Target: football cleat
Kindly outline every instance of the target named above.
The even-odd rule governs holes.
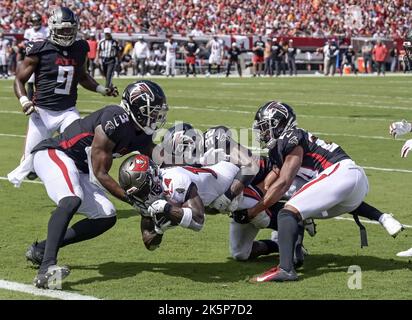
[[[313,237],[315,236],[317,232],[316,229],[316,225],[313,219],[309,218],[304,220],[304,227],[305,229],[311,237]]]
[[[256,282],[273,282],[271,281],[279,282],[290,281],[294,281],[298,280],[298,277],[296,272],[293,268],[292,270],[288,272],[278,266],[273,268],[272,268],[262,274],[257,276],[253,279],[255,283]]]
[[[412,257],[412,248],[411,248],[408,250],[397,253],[397,256],[400,257]]]
[[[302,267],[304,262],[305,256],[309,254],[302,244],[298,244],[295,246],[294,257],[294,266],[296,269]]]
[[[384,227],[389,234],[390,235],[395,238],[404,228],[402,224],[394,218],[392,214],[386,213],[384,213],[379,219],[379,223]]]
[[[38,178],[37,174],[35,172],[31,172],[27,175],[27,179],[30,180],[34,180]]]
[[[47,271],[44,273],[40,273],[34,278],[33,283],[37,288],[50,289],[61,289],[61,281],[65,278],[70,274],[70,269],[66,266],[61,266],[53,265],[48,267]]]
[[[34,265],[40,265],[42,262],[44,254],[44,251],[39,248],[38,247],[38,242],[36,241],[30,245],[27,250],[25,254],[26,259],[32,263]]]

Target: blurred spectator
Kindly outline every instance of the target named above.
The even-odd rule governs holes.
[[[239,57],[243,52],[238,46],[236,43],[237,42],[233,42],[230,49],[228,51],[228,62],[226,76],[227,78],[230,74],[232,64],[234,64],[237,66],[237,70],[240,77],[242,77],[242,71],[240,62]]]
[[[87,69],[89,73],[92,77],[94,77],[96,66],[97,51],[98,45],[98,41],[96,40],[95,33],[90,33],[89,37],[87,40],[89,47],[89,51],[87,57]]]
[[[273,76],[273,72],[277,77],[280,75],[280,64],[282,48],[278,42],[277,38],[273,38],[272,41],[271,51],[272,59],[272,74]]]
[[[146,42],[144,41],[143,36],[139,36],[137,41],[134,46],[133,57],[135,59],[136,69],[136,73],[139,74],[139,73],[143,76],[146,72],[146,62],[149,57],[150,57],[150,53],[149,48]]]
[[[336,67],[339,50],[339,48],[335,40],[332,40],[329,44],[326,51],[325,55],[326,57],[325,61],[326,61],[324,68],[325,68],[324,73],[326,76],[330,75],[334,76],[336,71]]]
[[[323,61],[324,71],[324,75],[328,75],[329,70],[328,70],[327,66],[329,66],[330,57],[329,54],[329,45],[330,45],[328,40],[327,39],[323,48],[322,47]]]
[[[169,41],[165,42],[164,46],[166,50],[166,58],[165,63],[166,61],[166,75],[167,77],[171,76],[174,77],[176,73],[176,53],[178,45],[177,44],[173,39],[174,38],[170,35],[168,36],[168,40]]]
[[[207,49],[210,49],[210,54],[208,62],[208,71],[207,76],[211,76],[211,70],[213,65],[216,65],[217,70],[217,74],[220,74],[220,70],[223,56],[223,45],[220,40],[219,40],[217,35],[213,35],[213,37],[208,43],[206,46]]]
[[[48,7],[61,4],[70,7],[80,18],[81,30],[89,30],[93,27],[100,31],[106,26],[111,27],[114,32],[147,32],[153,35],[164,33],[190,34],[197,36],[214,33],[231,34],[270,34],[274,36],[310,36],[323,37],[333,35],[341,35],[345,37],[358,36],[371,37],[375,35],[396,38],[403,37],[412,23],[412,2],[399,0],[365,0],[357,1],[339,0],[333,1],[285,0],[271,1],[249,0],[205,0],[201,1],[185,0],[173,1],[161,0],[145,1],[125,0],[84,0],[22,0],[16,1],[0,0],[0,27],[7,32],[22,32],[28,27],[30,13],[34,11],[46,12]],[[359,23],[348,22],[346,18],[348,11],[351,7],[355,7],[361,17]]]
[[[280,54],[280,68],[283,75],[286,75],[286,63],[287,47],[286,42],[285,44],[283,40],[279,43],[281,49]]]
[[[295,75],[297,75],[296,63],[295,58],[297,53],[297,49],[294,47],[292,38],[290,39],[288,43],[287,50],[286,48],[287,54],[287,61],[289,73],[290,76]]]
[[[257,42],[256,40],[253,46],[253,56],[252,60],[253,66],[253,76],[256,77],[256,75],[261,76],[262,70],[263,72],[264,54],[264,50],[265,44],[262,39],[262,36],[259,36]]]
[[[352,72],[353,72],[357,75],[358,72],[356,66],[355,61],[356,63],[356,54],[353,48],[354,47],[350,45],[346,51],[343,55],[343,57],[342,62],[340,68],[340,74],[342,75],[345,67],[350,67]]]
[[[376,63],[378,77],[379,76],[381,72],[384,76],[385,74],[385,62],[387,57],[388,51],[386,47],[382,42],[381,39],[378,39],[376,44],[373,50],[373,57]]]
[[[372,46],[370,42],[369,41],[365,41],[365,43],[363,47],[362,48],[362,54],[364,66],[365,73],[367,73],[371,71],[372,69]]]
[[[3,33],[0,33],[0,78],[8,78],[8,58],[10,51],[10,45],[9,41],[5,38]]]
[[[390,69],[392,73],[398,71],[399,54],[399,50],[397,48],[397,43],[395,42],[393,42],[392,47],[389,53],[391,66],[390,65]]]
[[[267,75],[273,76],[272,63],[271,46],[272,48],[272,39],[268,38],[265,44],[264,51],[264,74]]]
[[[185,59],[186,67],[186,77],[188,77],[190,72],[190,65],[192,68],[192,73],[195,78],[196,76],[196,56],[199,52],[200,50],[197,44],[194,40],[192,35],[189,36],[189,40],[184,46]]]

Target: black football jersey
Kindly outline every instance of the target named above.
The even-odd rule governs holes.
[[[79,74],[86,60],[89,49],[87,41],[83,40],[75,41],[70,47],[62,47],[54,44],[47,39],[39,41],[29,42],[26,48],[26,56],[36,56],[40,59],[35,72],[35,85],[36,89],[34,99],[36,107],[57,111],[65,110],[76,105],[77,97],[77,87],[79,80]]]
[[[258,56],[263,58],[264,52],[265,43],[263,41],[259,41],[259,40],[254,43],[254,47],[261,47],[253,51],[253,53]]]
[[[32,153],[40,150],[49,149],[57,149],[66,153],[75,163],[78,169],[85,173],[88,173],[87,155],[84,148],[91,146],[94,136],[95,128],[100,125],[110,140],[115,143],[113,154],[114,158],[120,157],[134,151],[138,151],[147,154],[149,148],[152,144],[152,136],[137,131],[134,124],[124,109],[116,105],[110,105],[92,113],[84,118],[76,120],[72,123],[59,135],[53,138],[47,139],[42,141],[33,149]]]
[[[194,42],[188,42],[185,44],[185,48],[187,51],[187,56],[193,57],[195,54],[198,48],[198,45]]]
[[[295,128],[282,134],[276,143],[275,147],[269,150],[269,157],[272,163],[281,168],[287,155],[297,146],[301,146],[304,152],[303,159],[300,171],[304,174],[303,178],[311,179],[330,166],[342,160],[350,158],[340,146],[334,143],[326,142],[306,131],[299,128]]]

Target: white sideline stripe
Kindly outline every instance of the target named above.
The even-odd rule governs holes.
[[[0,133],[0,136],[9,137],[25,138],[27,136],[23,135],[9,134]]]
[[[44,183],[40,181],[30,180],[23,180],[23,182],[27,183],[42,184]],[[0,177],[0,180],[3,180],[8,181],[8,178],[6,177]]]
[[[376,221],[366,220],[360,219],[360,222],[364,223],[375,224],[380,224],[380,223]],[[355,221],[351,218],[342,217],[338,216],[338,217],[333,218],[337,220],[353,221]],[[410,225],[402,224],[404,228],[412,228],[412,225]]]
[[[83,295],[60,290],[47,290],[34,288],[34,287],[29,285],[0,279],[0,288],[7,290],[20,292],[29,294],[37,296],[42,296],[64,300],[102,300],[92,296]]]
[[[386,168],[372,167],[364,166],[363,168],[367,170],[374,170],[378,171],[393,172],[408,173],[412,173],[412,170],[400,169]]]

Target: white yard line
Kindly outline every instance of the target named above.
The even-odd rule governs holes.
[[[350,221],[354,221],[354,219],[352,218],[350,218],[338,216],[333,219],[339,220]],[[379,222],[375,221],[361,219],[359,220],[363,223],[374,224],[380,224]],[[412,228],[412,225],[409,225],[403,224],[404,228]]]
[[[33,286],[16,282],[9,281],[0,279],[0,289],[2,289],[19,292],[33,295],[59,299],[64,300],[101,300],[96,297],[78,294],[65,291],[61,290],[47,290],[34,288]]]
[[[43,182],[35,180],[23,180],[23,182],[28,183],[39,184],[43,184]],[[8,181],[8,178],[6,177],[0,177],[0,180],[3,180]]]

